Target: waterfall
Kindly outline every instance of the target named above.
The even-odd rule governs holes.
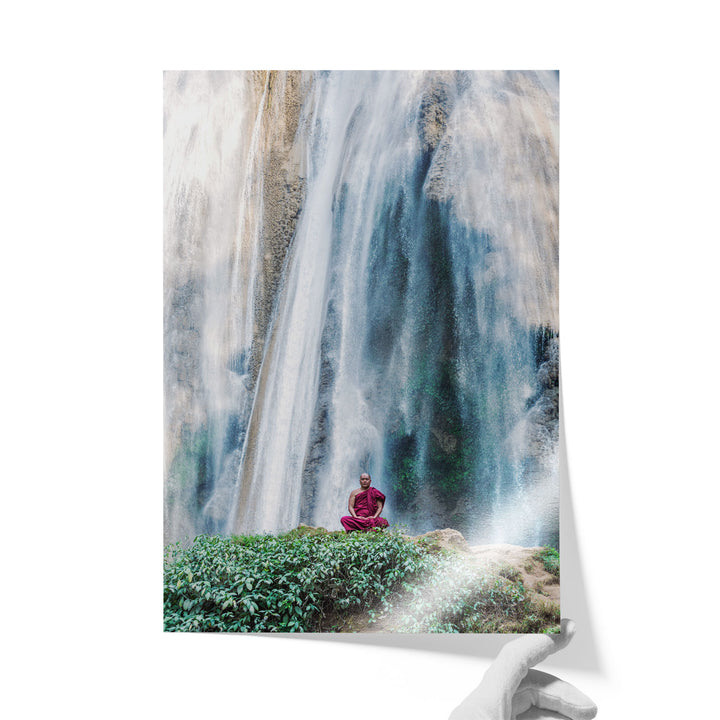
[[[165,79],[165,528],[168,541],[205,532],[277,532],[304,522],[336,530],[359,474],[367,470],[388,498],[384,516],[412,532],[455,526],[473,542],[558,543],[558,80],[553,72],[275,72],[271,73],[167,73]]]

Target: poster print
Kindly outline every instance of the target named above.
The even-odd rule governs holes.
[[[171,631],[274,632],[543,632],[559,627],[559,575],[558,74],[550,71],[253,72],[166,72],[164,78],[164,173],[165,629]]]

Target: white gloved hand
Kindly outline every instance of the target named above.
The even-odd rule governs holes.
[[[595,717],[598,709],[593,702],[573,686],[551,675],[530,668],[567,645],[574,635],[575,626],[572,620],[562,619],[560,634],[543,634],[524,636],[505,645],[485,674],[481,683],[450,715],[450,720],[549,720],[553,718],[568,718],[572,720],[589,720]]]

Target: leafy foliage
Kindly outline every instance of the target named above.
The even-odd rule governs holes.
[[[316,535],[293,532],[279,537],[268,535],[235,537],[199,536],[187,550],[177,545],[166,548],[164,595],[165,629],[169,631],[248,632],[300,632],[318,630],[324,618],[331,613],[361,609],[384,601],[400,582],[425,568],[426,553],[423,548],[393,533],[331,533]]]
[[[560,559],[558,550],[547,545],[543,550],[535,554],[534,557],[542,562],[545,570],[550,574],[558,578],[560,574]]]
[[[165,630],[170,631],[221,632],[307,632],[364,627],[351,619],[363,617],[371,625],[376,622],[392,631],[434,633],[540,632],[557,630],[560,618],[557,606],[532,600],[513,568],[502,568],[494,574],[474,568],[461,553],[438,548],[423,540],[415,542],[396,532],[332,533],[310,528],[300,528],[281,536],[198,536],[188,549],[175,545],[166,548],[164,596]]]
[[[434,559],[435,567],[423,585],[409,588],[412,599],[404,609],[400,630],[406,632],[441,633],[521,633],[552,632],[558,630],[560,619],[559,608],[556,604],[539,602],[531,598],[521,580],[516,580],[520,572],[512,573],[513,577],[509,578],[503,568],[496,574],[481,572],[463,562],[462,558],[454,555]]]

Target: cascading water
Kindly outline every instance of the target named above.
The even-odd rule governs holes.
[[[473,542],[558,543],[557,446],[558,442],[557,171],[558,82],[555,73],[335,72],[327,73],[167,73],[165,81],[165,254],[166,540],[208,532],[284,531],[304,522],[338,530],[349,492],[366,469],[389,498],[384,516],[414,532],[454,526]]]

